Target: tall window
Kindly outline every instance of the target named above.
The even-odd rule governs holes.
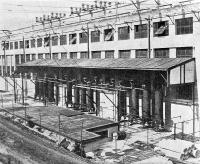
[[[45,54],[45,59],[50,59],[50,54],[48,53]]]
[[[131,54],[131,51],[129,50],[119,50],[119,58],[130,58]]]
[[[80,58],[89,58],[88,53],[89,52],[84,51],[86,52],[81,52],[80,54]]]
[[[37,47],[42,47],[42,38],[38,38],[37,41]]]
[[[13,48],[13,42],[10,42],[10,50],[14,49]]]
[[[134,32],[135,38],[147,38],[147,24],[141,24],[139,25],[135,25],[134,28]]]
[[[114,50],[108,50],[110,51],[105,51],[105,58],[114,58]]]
[[[176,57],[179,58],[192,58],[193,56],[193,47],[179,47],[181,48],[176,48]]]
[[[101,58],[101,51],[92,51],[92,58]]]
[[[67,36],[65,35],[60,35],[60,45],[66,45],[67,43]]]
[[[160,49],[156,49],[154,50],[155,54],[155,58],[169,58],[169,49],[167,48],[164,48]]]
[[[19,64],[20,64],[19,55],[15,55],[15,61],[16,65]]]
[[[41,54],[38,54],[38,59],[43,59],[43,54],[39,53]]]
[[[77,34],[75,33],[71,34],[69,34],[69,44],[76,44],[77,36]]]
[[[98,30],[96,31],[91,31],[91,42],[100,42],[100,31]]]
[[[25,40],[25,48],[29,48],[29,40]]]
[[[26,62],[30,61],[30,54],[26,54]]]
[[[53,59],[58,59],[58,53],[53,53],[52,56],[53,54]]]
[[[6,42],[4,46],[4,44],[2,45],[6,48],[4,49],[7,50],[9,49],[9,42]]]
[[[52,46],[57,46],[58,44],[58,36],[53,36],[52,39]]]
[[[37,40],[33,39],[31,41],[31,48],[35,48],[35,41]]]
[[[18,49],[18,41],[17,41],[13,44],[15,45],[15,49]]]
[[[165,36],[169,35],[169,26],[168,21],[161,21],[159,22],[154,22],[153,25],[154,36],[158,36],[156,37],[161,36]]]
[[[67,52],[62,52],[61,55],[61,59],[67,58]]]
[[[114,39],[114,30],[112,29],[105,29],[104,32],[104,40],[107,41],[113,41]]]
[[[140,49],[136,50],[136,58],[147,58],[148,50],[146,49]]]
[[[130,39],[130,30],[129,26],[124,26],[126,27],[119,27],[118,30],[118,40],[126,40]]]
[[[21,63],[25,63],[25,55],[23,54],[21,54]]]
[[[44,47],[48,47],[50,44],[50,37],[45,37],[44,40]]]
[[[20,49],[23,49],[24,48],[24,44],[23,41],[21,41],[19,42],[20,46]]]
[[[77,52],[70,52],[70,58],[73,59],[77,59]]]
[[[87,33],[85,32],[81,32],[83,33],[79,33],[79,43],[87,43],[88,39]]]
[[[175,23],[176,31],[176,35],[186,34],[190,34],[193,33],[193,18],[191,17],[188,18],[176,19]]]
[[[36,54],[32,54],[32,59],[33,61],[36,60]]]

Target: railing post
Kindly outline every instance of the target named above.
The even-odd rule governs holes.
[[[176,138],[176,123],[174,123],[174,141]]]

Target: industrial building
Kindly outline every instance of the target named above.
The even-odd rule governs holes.
[[[165,4],[155,3],[155,7],[150,8],[145,6],[142,2],[137,1],[137,3],[128,4],[122,4],[95,6],[82,6],[81,10],[71,8],[71,16],[67,17],[61,14],[45,16],[36,19],[37,24],[30,27],[14,31],[1,37],[2,41],[2,48],[0,56],[1,67],[0,68],[1,80],[5,82],[5,89],[12,88],[16,102],[17,96],[16,88],[21,88],[21,94],[23,103],[29,88],[25,81],[31,81],[34,88],[34,99],[43,101],[45,105],[52,103],[58,106],[61,101],[67,107],[72,107],[76,110],[81,110],[85,112],[94,113],[99,117],[102,110],[107,111],[102,108],[102,97],[113,106],[113,120],[118,122],[128,120],[133,123],[140,119],[144,126],[153,126],[157,128],[161,127],[169,131],[173,125],[173,118],[180,115],[186,120],[189,118],[193,119],[191,132],[194,136],[200,130],[196,127],[199,115],[198,106],[198,100],[200,73],[196,66],[200,64],[199,51],[199,36],[200,20],[198,8],[199,3],[184,2],[177,4]]]

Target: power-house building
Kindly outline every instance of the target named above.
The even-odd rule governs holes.
[[[0,61],[1,65],[0,69],[1,79],[6,89],[10,88],[17,94],[16,89],[13,90],[14,82],[22,78],[23,80],[31,79],[34,92],[33,97],[47,103],[51,102],[57,105],[61,102],[66,106],[72,106],[77,110],[81,110],[94,113],[98,116],[102,116],[109,117],[116,121],[128,120],[132,122],[141,118],[143,125],[150,124],[154,126],[161,126],[168,130],[172,127],[174,122],[178,122],[176,118],[181,117],[180,121],[193,119],[188,123],[192,125],[190,132],[197,135],[199,128],[198,120],[199,116],[198,107],[198,100],[200,73],[198,66],[200,60],[199,53],[199,38],[200,20],[198,8],[199,3],[186,3],[167,5],[158,4],[152,8],[147,8],[141,4],[117,4],[100,8],[90,7],[87,9],[88,13],[77,10],[72,12],[72,16],[65,18],[56,19],[53,15],[48,17],[37,20],[38,24],[22,30],[13,31],[9,38],[1,36],[3,48],[1,51]],[[29,86],[25,83],[23,88],[29,92]],[[104,108],[105,103],[109,103],[111,107]],[[110,112],[106,113],[107,108],[112,108]],[[18,94],[25,95],[20,90]],[[22,84],[20,83],[14,86],[16,87]],[[15,72],[15,76],[10,76]]]

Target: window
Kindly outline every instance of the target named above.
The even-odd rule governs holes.
[[[87,33],[85,32],[81,32],[83,33],[79,33],[79,43],[87,43],[88,39]]]
[[[7,67],[3,66],[3,75],[6,76],[7,76],[6,73],[6,68]]]
[[[23,54],[21,54],[21,63],[25,63],[25,55]]]
[[[7,76],[10,76],[11,75],[10,66],[7,66]]]
[[[66,45],[67,43],[67,39],[66,35],[60,35],[60,45]]]
[[[114,50],[108,50],[110,51],[105,51],[105,58],[114,58]]]
[[[11,73],[13,74],[15,70],[13,65],[12,67],[11,65]]]
[[[130,58],[131,52],[130,50],[119,50],[119,58]]]
[[[19,55],[15,55],[15,61],[16,65],[19,64],[20,64]]]
[[[187,83],[189,84],[185,84],[171,85],[170,88],[170,95],[171,99],[181,99],[188,100],[192,100],[192,89],[193,87],[191,83]]]
[[[53,59],[58,59],[58,53],[53,53],[52,56],[53,54]]]
[[[119,27],[118,30],[118,40],[126,40],[130,39],[130,30],[129,26],[125,26],[127,27]]]
[[[70,58],[73,59],[77,59],[77,52],[70,52]]]
[[[32,61],[36,60],[36,54],[32,54]]]
[[[5,45],[5,50],[8,50],[9,48],[9,42],[6,42]]]
[[[104,40],[107,41],[113,41],[114,39],[114,30],[112,29],[105,29],[104,32]]]
[[[49,53],[46,53],[45,55],[45,59],[50,59],[51,58]]]
[[[23,49],[24,48],[24,44],[23,41],[20,41],[19,45],[21,46],[18,48]]]
[[[92,58],[101,58],[101,51],[92,51]]]
[[[62,52],[61,55],[61,59],[67,58],[67,53],[66,52]]]
[[[135,40],[137,38],[147,38],[147,24],[141,24],[139,25],[135,25],[134,27],[135,31],[134,29]]]
[[[169,49],[168,48],[165,48],[161,49],[155,49],[155,58],[169,58]]]
[[[42,38],[38,38],[37,41],[37,47],[42,47]]]
[[[69,34],[69,44],[76,44],[77,34],[75,33],[73,34]]]
[[[157,36],[157,37],[160,36],[165,36],[169,35],[169,26],[168,21],[161,21],[159,22],[155,22],[153,23],[154,37]]]
[[[50,37],[45,37],[44,40],[44,47],[48,47],[50,44]]]
[[[52,46],[57,46],[58,44],[58,36],[53,36],[52,39]]]
[[[148,50],[146,49],[140,49],[136,50],[136,58],[147,58]]]
[[[10,42],[10,50],[14,49],[13,48],[13,42]]]
[[[15,49],[18,49],[18,42],[16,40],[15,45]]]
[[[35,41],[37,40],[33,39],[31,41],[31,48],[35,48]]]
[[[38,59],[43,59],[43,54],[38,54]]]
[[[192,58],[193,54],[193,47],[179,47],[181,48],[177,48],[176,51],[176,57],[179,58]]]
[[[25,48],[29,48],[29,40],[26,40],[25,43]]]
[[[193,18],[191,17],[187,18],[177,19],[175,21],[176,32],[176,35],[184,34],[188,34],[193,33]]]
[[[30,54],[26,54],[26,62],[30,61]]]
[[[100,31],[98,30],[96,31],[91,31],[91,42],[100,42]]]
[[[89,58],[88,53],[89,52],[81,52],[80,54],[80,58]]]

